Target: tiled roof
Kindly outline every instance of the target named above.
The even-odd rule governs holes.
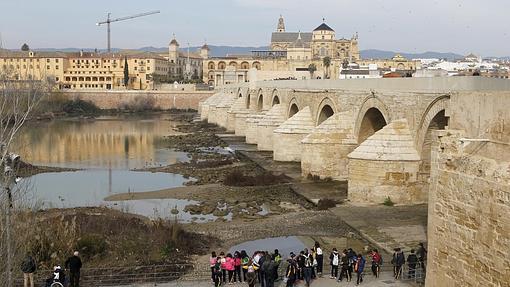
[[[334,30],[326,24],[324,23],[323,23],[315,29],[313,30],[316,31],[333,31],[334,33]]]
[[[300,32],[273,32],[272,35],[271,40],[272,44],[274,42],[283,42],[290,43],[294,42],[298,39],[299,33]],[[304,33],[301,33],[301,35],[302,41],[307,42],[311,42],[312,40],[312,33],[308,32]]]

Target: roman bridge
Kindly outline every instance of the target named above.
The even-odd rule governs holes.
[[[468,136],[480,136],[487,123],[476,123],[478,115],[465,111],[478,109],[463,109],[462,105],[452,106],[466,97],[478,99],[493,93],[510,95],[510,81],[506,80],[475,77],[451,77],[443,78],[358,79],[344,80],[267,81],[225,86],[215,94],[200,104],[199,110],[202,119],[223,127],[239,136],[245,136],[247,143],[256,144],[259,150],[273,151],[275,161],[292,161],[301,162],[303,177],[310,175],[348,181],[350,201],[380,203],[387,197],[398,203],[413,203],[426,202],[431,161],[432,131],[450,128],[453,119],[456,128],[462,128]]]

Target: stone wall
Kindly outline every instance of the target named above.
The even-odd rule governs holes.
[[[195,91],[185,92],[163,91],[67,91],[62,93],[72,99],[79,99],[93,103],[101,109],[115,109],[122,108],[123,105],[130,103],[141,97],[154,100],[155,106],[164,110],[176,108],[177,109],[193,109],[197,110],[200,102],[213,95],[214,91]]]
[[[357,159],[349,159],[349,165],[348,196],[349,200],[358,203],[381,204],[389,197],[394,203],[418,203],[426,201],[426,197],[421,190],[421,187],[417,181],[416,175],[418,170],[418,162],[402,161],[376,161]]]
[[[510,286],[510,145],[492,141],[482,142],[461,140],[461,136],[449,131],[443,133],[439,143],[433,148],[429,208],[428,232],[429,236],[428,262],[426,286],[434,287],[449,286]]]

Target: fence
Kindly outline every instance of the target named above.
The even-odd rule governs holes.
[[[162,283],[176,281],[210,281],[210,269],[208,264],[173,263],[165,265],[139,266],[103,268],[82,268],[81,275],[80,286],[84,287],[109,286],[117,286],[141,283]],[[425,281],[424,269],[419,262],[413,270],[406,264],[402,267],[398,281],[411,282],[422,285]],[[45,280],[52,275],[52,270],[39,270],[35,275],[36,286],[45,286]],[[380,267],[380,273],[394,273],[394,267],[390,264],[385,264]],[[364,272],[364,276],[372,276],[371,264],[368,260]],[[325,264],[323,272],[323,276],[329,276],[329,266]],[[23,286],[22,274],[19,274],[16,286]],[[283,275],[287,264],[281,264],[279,274]]]
[[[103,268],[82,268],[81,272],[80,285],[84,287],[109,286],[115,286],[142,283],[160,283],[169,282],[177,280],[184,281],[207,280],[210,278],[210,270],[207,264],[174,263],[165,265],[139,266]],[[46,279],[50,278],[53,273],[53,270],[38,270],[34,279],[36,286],[45,286]],[[23,275],[19,274],[16,282],[16,286],[23,286]],[[68,278],[69,272],[65,272]]]

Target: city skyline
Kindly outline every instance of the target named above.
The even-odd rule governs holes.
[[[146,1],[145,5],[125,3],[121,6],[116,3],[103,3],[93,0],[83,3],[71,3],[61,0],[54,0],[52,6],[36,1],[15,2],[11,1],[3,4],[5,11],[0,20],[0,31],[4,48],[17,49],[25,42],[32,48],[92,48],[104,49],[106,45],[106,27],[97,27],[95,23],[106,18],[107,11],[112,13],[112,18],[121,17],[153,10],[161,10],[160,14],[112,24],[112,47],[132,49],[149,46],[165,47],[175,33],[182,47],[202,45],[205,41],[213,45],[244,46],[267,46],[270,41],[268,34],[276,29],[277,20],[280,14],[284,16],[287,31],[310,31],[322,22],[323,18],[337,33],[338,37],[350,38],[354,33],[359,32],[361,49],[375,49],[413,52],[433,51],[466,54],[471,52],[485,56],[506,56],[510,54],[507,49],[510,39],[510,22],[500,20],[510,8],[508,1],[500,0],[491,1],[490,7],[483,2],[471,0],[432,1],[409,3],[415,1],[349,0],[326,0],[311,2],[302,0],[256,1],[238,0],[212,1],[201,0],[189,2],[168,3],[162,0]],[[308,4],[311,9],[301,9]]]

